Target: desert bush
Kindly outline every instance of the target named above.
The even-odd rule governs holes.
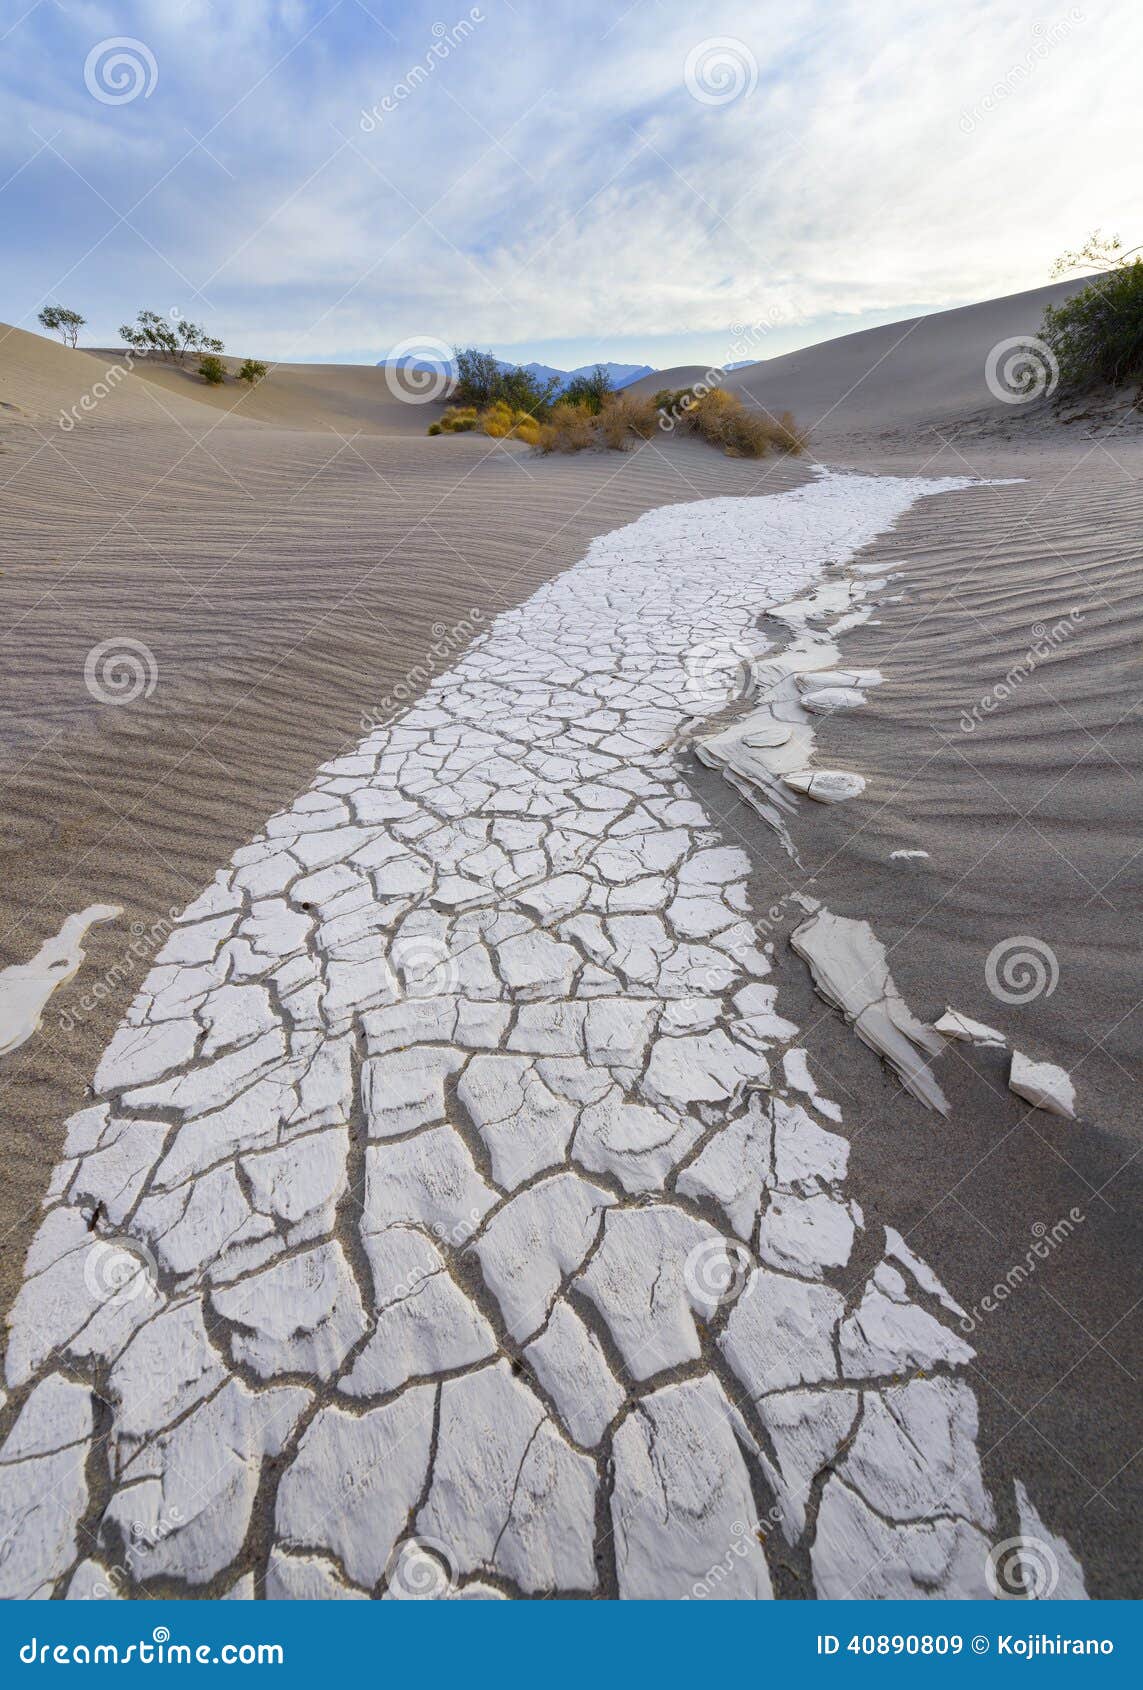
[[[59,334],[63,343],[74,349],[76,349],[79,329],[85,325],[86,320],[81,314],[61,306],[47,306],[38,313],[38,321],[45,330]]]
[[[222,353],[225,345],[221,340],[208,336],[201,326],[183,319],[173,321],[153,311],[143,310],[138,313],[136,325],[121,325],[120,335],[127,345],[142,353],[155,353],[173,362],[184,363],[188,353],[215,355]]]
[[[538,444],[541,424],[525,409],[515,409],[504,401],[498,401],[484,410],[477,419],[484,434],[495,439],[518,438],[530,445]]]
[[[597,444],[597,419],[585,405],[560,401],[553,406],[547,421],[540,426],[538,444],[544,452],[575,452]]]
[[[1040,334],[1058,360],[1060,392],[1073,392],[1098,383],[1117,385],[1143,378],[1143,258],[1119,262],[1107,274],[1099,276],[1059,306],[1046,306]]]
[[[629,450],[637,441],[651,439],[661,424],[658,410],[650,400],[643,400],[621,393],[611,395],[602,406],[598,419],[599,429],[603,442],[610,450]]]
[[[453,395],[463,405],[481,408],[500,402],[539,418],[546,417],[558,388],[556,377],[543,382],[521,367],[503,367],[491,352],[459,347],[453,350],[457,371]]]
[[[719,387],[704,389],[663,390],[655,395],[652,402],[661,414],[670,416],[676,428],[696,435],[733,456],[761,457],[774,450],[796,454],[805,449],[808,437],[788,411],[777,418],[763,408],[748,406],[737,396]]]
[[[560,396],[561,402],[585,406],[593,415],[599,415],[608,399],[614,393],[611,380],[605,368],[597,364],[592,372],[574,377],[563,390]]]
[[[475,406],[490,403],[496,395],[495,386],[499,376],[499,362],[490,351],[482,352],[475,348],[465,348],[455,347],[454,360],[456,365],[455,396],[464,403]]]
[[[800,453],[808,439],[788,411],[777,418],[761,408],[748,407],[736,396],[719,389],[662,389],[650,399],[640,399],[623,392],[606,394],[595,412],[590,397],[577,399],[565,396],[549,406],[542,417],[502,396],[483,405],[452,406],[427,431],[433,435],[479,429],[491,439],[516,439],[545,452],[571,453],[595,447],[626,451],[653,437],[669,418],[674,428],[693,433],[735,456],[760,457],[772,451]]]
[[[268,372],[267,363],[247,358],[236,372],[237,379],[248,383],[253,386],[262,380]]]
[[[514,420],[514,412],[504,401],[497,401],[485,409],[479,416],[479,422],[482,432],[489,437],[499,439],[506,438],[511,432]]]
[[[225,381],[227,371],[220,357],[210,354],[202,357],[197,368],[197,374],[206,382],[211,385],[220,385]]]
[[[477,413],[475,406],[462,407],[450,406],[445,411],[438,424],[431,425],[430,431],[450,433],[471,431],[476,425]]]

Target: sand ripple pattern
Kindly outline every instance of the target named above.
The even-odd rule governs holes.
[[[20,1412],[4,1449],[3,1595],[169,1594],[400,1599],[567,1595],[766,1598],[798,1586],[824,1596],[986,1595],[996,1514],[981,1473],[959,1306],[901,1240],[845,1195],[848,1148],[835,1106],[806,1087],[804,1065],[751,921],[745,854],[722,843],[684,781],[675,741],[687,717],[688,654],[717,642],[761,643],[755,618],[888,528],[917,498],[962,484],[841,476],[768,498],[711,500],[657,510],[593,543],[584,560],[497,622],[412,709],[334,762],[187,908],[98,1066],[92,1103],[73,1117],[12,1318],[6,1369]],[[93,1272],[111,1246],[146,1271]]]

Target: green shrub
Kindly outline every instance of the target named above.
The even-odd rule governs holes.
[[[197,368],[197,374],[210,385],[220,385],[225,381],[227,371],[220,357],[211,354],[203,357]]]
[[[1130,262],[1122,261],[1106,275],[1098,276],[1061,305],[1046,307],[1040,334],[1058,361],[1060,391],[1074,391],[1098,383],[1117,385],[1133,380],[1143,380],[1143,260],[1137,257]]]
[[[562,402],[577,405],[584,404],[593,415],[600,415],[606,400],[614,393],[611,380],[604,366],[597,364],[591,373],[574,377],[563,390],[560,396]]]
[[[262,380],[268,372],[267,363],[247,358],[236,373],[237,379],[249,383],[252,387]]]
[[[513,411],[522,410],[534,417],[543,418],[547,416],[558,389],[558,381],[555,377],[543,382],[521,367],[504,368],[490,351],[458,347],[453,350],[457,372],[453,395],[462,405],[483,408],[496,403],[507,404]]]

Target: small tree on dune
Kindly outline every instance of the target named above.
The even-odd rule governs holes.
[[[180,318],[173,321],[151,310],[140,310],[135,325],[122,325],[119,333],[127,345],[140,352],[149,354],[154,353],[170,361],[184,364],[188,353],[209,354],[218,355],[225,349],[221,340],[208,336],[201,326]]]
[[[38,319],[42,327],[47,331],[59,334],[63,343],[73,349],[77,346],[78,332],[86,324],[86,319],[79,313],[58,305],[46,307],[40,311]]]
[[[261,381],[268,372],[267,363],[247,358],[236,373],[237,379],[248,383],[252,387]]]

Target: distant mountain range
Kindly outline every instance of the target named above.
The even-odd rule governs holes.
[[[523,365],[524,369],[541,380],[558,379],[562,391],[575,377],[592,375],[597,366],[593,364],[584,365],[570,371],[565,371],[536,362]],[[617,391],[648,374],[654,373],[653,367],[609,362],[601,364],[609,376],[613,389]]]
[[[565,371],[537,362],[531,362],[521,367],[542,382],[556,377],[561,392],[574,378],[592,374],[597,366],[592,364]],[[445,362],[411,356],[406,356],[395,360],[379,359],[377,368],[393,367],[435,374],[446,370],[451,375],[455,374],[455,364],[451,361]],[[610,378],[613,389],[617,391],[648,374],[654,373],[653,367],[609,362],[602,365]],[[513,369],[518,366],[511,361],[497,360],[503,369]]]

